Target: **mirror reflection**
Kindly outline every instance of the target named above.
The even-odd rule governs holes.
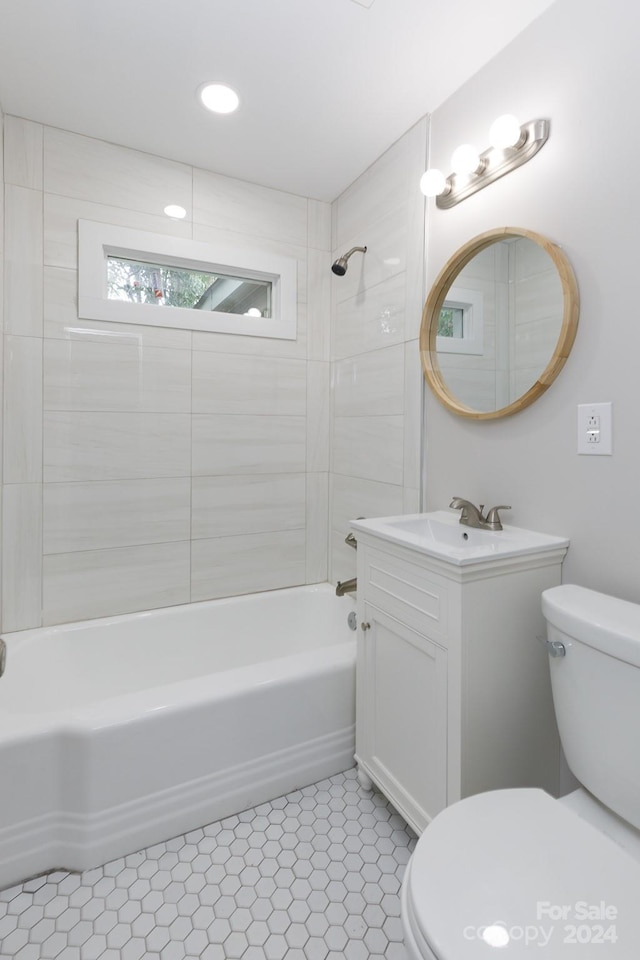
[[[421,343],[425,375],[441,401],[460,414],[487,418],[514,412],[529,403],[548,387],[565,361],[574,338],[577,321],[577,291],[571,268],[558,247],[530,232],[506,228],[480,237],[466,246],[447,264],[428,299],[423,320]]]

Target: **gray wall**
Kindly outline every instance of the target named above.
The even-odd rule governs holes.
[[[547,393],[528,409],[508,419],[480,424],[451,415],[426,391],[426,429],[425,510],[445,507],[453,493],[484,504],[511,503],[511,523],[572,538],[563,579],[640,602],[640,538],[635,508],[640,470],[638,422],[640,324],[632,277],[636,276],[638,251],[635,172],[640,154],[640,128],[636,121],[640,65],[637,42],[640,14],[626,0],[615,0],[606,7],[577,0],[560,0],[433,114],[431,126],[431,164],[449,172],[449,157],[458,142],[475,142],[481,150],[488,146],[488,127],[496,116],[510,111],[524,121],[540,116],[551,119],[550,140],[531,162],[451,210],[440,211],[429,200],[427,232],[427,279],[429,286],[453,251],[473,236],[499,225],[521,226],[542,233],[563,247],[575,270],[581,294],[581,313],[577,340],[565,368]],[[576,405],[583,402],[613,401],[613,457],[577,456]]]

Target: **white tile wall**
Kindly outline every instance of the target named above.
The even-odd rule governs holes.
[[[42,340],[30,337],[6,336],[4,356],[4,483],[36,483],[42,481]]]
[[[41,125],[21,118],[7,116],[5,120],[6,138],[6,147],[4,159],[4,183],[36,190],[43,190],[43,129]]]
[[[191,409],[191,351],[187,350],[72,340],[47,339],[44,346],[44,410],[188,413]]]
[[[194,218],[198,223],[263,238],[267,238],[307,246],[307,199],[195,168],[193,179],[194,207]]]
[[[121,480],[66,483],[48,483],[44,485],[43,506],[43,550],[45,555],[125,546],[188,540],[190,536],[190,510],[191,488],[189,478]]]
[[[403,416],[379,416],[377,417],[340,417],[334,419],[333,444],[333,469],[335,473],[399,485],[403,486]]]
[[[331,205],[272,190],[17,118],[5,118],[6,268],[4,370],[5,455],[4,628],[12,629],[188,601],[192,595],[191,544],[194,540],[193,596],[197,599],[326,579],[330,437],[329,373]],[[77,312],[77,219],[86,219],[206,241],[237,243],[294,257],[297,261],[298,317],[296,341],[282,341],[79,320]],[[168,202],[183,204],[189,213],[184,221],[169,220],[161,213]]]
[[[43,298],[42,260],[43,252],[43,233],[42,192],[10,185],[5,185],[5,243],[4,266],[4,329],[8,333],[24,336],[42,336]]]
[[[49,127],[44,128],[44,189],[48,193],[162,216],[165,204],[172,203],[183,206],[190,217],[192,192],[192,169],[186,165],[98,140]]]
[[[329,570],[332,581],[355,575],[355,554],[344,542],[351,519],[360,516],[377,516],[419,511],[422,416],[422,378],[417,337],[419,330],[424,294],[424,202],[417,185],[426,164],[426,120],[416,125],[339,197],[333,206],[333,259],[353,245],[368,245],[366,254],[353,256],[346,277],[333,279],[331,342],[333,402],[329,520],[330,542]]]
[[[42,484],[5,484],[3,488],[2,504],[3,516],[2,566],[3,630],[10,631],[39,626],[41,622],[42,588]]]
[[[305,527],[305,474],[260,474],[201,477],[194,477],[192,483],[192,539],[200,539],[291,530]]]
[[[191,601],[249,593],[259,590],[275,589],[284,585],[302,584],[306,580],[305,557],[305,530],[293,530],[192,541],[191,580],[192,584]]]
[[[325,579],[329,560],[351,576],[355,555],[342,544],[350,517],[414,510],[419,489],[421,372],[416,358],[423,278],[424,202],[416,190],[426,148],[426,121],[412,129],[331,206],[18,119],[5,117],[6,278],[3,297],[5,330],[4,540],[4,628],[11,629],[254,590]],[[90,219],[201,240],[238,242],[296,257],[298,268],[298,335],[292,342],[77,320],[77,219]],[[330,274],[330,262],[351,245],[367,243],[367,257],[355,258],[342,281]],[[189,212],[184,222],[162,216],[166,202],[180,202]]]
[[[44,480],[48,482],[173,477],[190,476],[191,421],[189,414],[75,412],[52,412],[44,414]]]
[[[48,555],[43,558],[43,624],[51,624],[111,615],[116,611],[123,613],[189,602],[190,582],[189,542],[124,547]]]
[[[204,352],[193,354],[193,413],[239,414],[249,415],[258,411],[261,416],[306,416],[306,362],[301,360],[227,355],[219,353]]]
[[[192,421],[193,439],[193,476],[278,473],[300,473],[305,471],[306,449],[306,421],[304,417],[226,416],[194,414]]]

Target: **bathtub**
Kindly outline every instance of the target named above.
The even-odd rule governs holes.
[[[348,768],[354,760],[355,634],[346,626],[353,599],[336,597],[331,585],[320,584],[52,627],[5,635],[7,658],[5,674],[0,678],[0,888],[52,869],[83,870],[188,831]]]

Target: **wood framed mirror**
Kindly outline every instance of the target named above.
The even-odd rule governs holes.
[[[420,339],[420,350],[425,379],[444,407],[461,416],[481,420],[503,418],[524,409],[547,390],[565,364],[576,335],[579,312],[579,294],[572,267],[562,249],[540,234],[514,227],[501,227],[479,235],[460,248],[442,269],[429,294],[423,312]]]

